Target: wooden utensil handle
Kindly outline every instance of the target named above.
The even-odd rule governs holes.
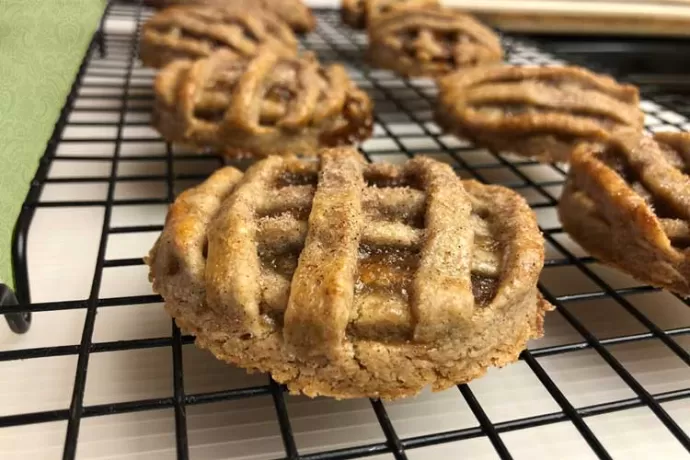
[[[594,33],[635,35],[690,36],[690,0],[664,0],[660,1],[638,0],[607,0],[603,1],[583,0],[528,0],[519,2],[511,0],[485,0],[481,2],[470,0],[446,0],[447,5],[473,13],[486,22],[507,31],[558,33],[576,33],[589,34]]]

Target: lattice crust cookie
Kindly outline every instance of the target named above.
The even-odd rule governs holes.
[[[218,52],[208,58],[195,61],[177,60],[161,71],[156,79],[153,124],[167,140],[203,148],[211,147],[231,157],[248,156],[262,157],[274,154],[299,153],[313,156],[320,147],[350,144],[370,136],[372,129],[372,106],[368,95],[357,88],[340,65],[321,66],[311,53],[297,57],[281,57],[266,49],[250,60],[239,60],[224,52]]]
[[[606,76],[598,75],[579,67],[532,67],[496,66],[463,71],[447,75],[439,80],[439,102],[436,113],[437,123],[448,131],[470,139],[476,143],[494,150],[510,152],[544,161],[567,161],[578,142],[601,142],[606,140],[612,130],[627,127],[642,131],[644,115],[638,106],[639,96],[637,88],[631,85],[623,85]]]
[[[183,194],[171,208],[163,232],[147,258],[154,290],[164,297],[167,309],[184,331],[196,335],[196,345],[210,350],[216,357],[245,368],[268,372],[292,391],[314,396],[395,398],[415,394],[428,384],[436,391],[481,376],[489,366],[501,366],[516,360],[529,339],[542,336],[543,315],[551,306],[542,299],[536,287],[543,260],[543,242],[533,213],[520,196],[505,188],[460,180],[448,165],[426,158],[416,158],[401,166],[386,164],[367,165],[351,147],[325,150],[317,163],[273,156],[253,165],[239,182],[236,170],[222,169],[202,185]]]
[[[310,8],[300,0],[260,0],[259,5],[263,8],[272,12],[289,25],[296,33],[305,33],[313,31],[316,26],[316,20]]]
[[[255,8],[228,7],[223,9],[203,6],[178,6],[162,10],[149,19],[143,26],[140,48],[140,57],[144,65],[156,68],[160,68],[177,59],[187,59],[192,60],[206,57],[218,50],[223,50],[237,57],[250,57],[255,55],[263,48],[268,48],[280,56],[291,56],[297,54],[297,40],[288,26],[271,13]]]
[[[437,8],[425,6],[395,7],[390,12],[380,15],[368,29],[369,37],[368,57],[371,64],[378,67],[392,70],[404,76],[438,76],[459,69],[494,63],[502,59],[503,53],[499,39],[491,30],[469,16],[447,8]]]
[[[653,138],[634,131],[625,130],[616,134],[607,148],[582,146],[573,153],[569,174],[559,207],[559,214],[565,230],[584,248],[603,262],[621,269],[639,280],[686,296],[690,296],[690,179],[688,175],[690,160],[690,133],[658,133]]]
[[[365,29],[369,21],[368,19],[388,12],[395,8],[403,6],[418,6],[435,7],[439,5],[439,0],[343,0],[341,6],[341,15],[343,23],[356,29]]]

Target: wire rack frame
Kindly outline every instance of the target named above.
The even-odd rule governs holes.
[[[390,452],[396,459],[406,459],[408,449],[485,436],[501,459],[513,458],[499,434],[515,430],[569,421],[599,458],[613,458],[584,420],[588,417],[647,406],[684,448],[690,451],[690,438],[660,404],[690,397],[690,387],[652,395],[608,349],[607,345],[657,339],[689,367],[690,355],[674,338],[690,334],[690,326],[664,330],[626,299],[631,294],[654,291],[649,287],[613,289],[587,265],[594,259],[575,255],[556,238],[562,228],[543,229],[545,240],[566,257],[546,260],[546,266],[575,266],[598,287],[598,291],[568,295],[557,295],[540,283],[541,292],[584,340],[573,343],[526,350],[520,356],[561,409],[557,412],[493,423],[468,385],[458,385],[458,391],[478,421],[475,427],[406,438],[396,432],[383,402],[372,399],[371,406],[385,436],[385,441],[305,455],[299,453],[284,396],[285,388],[272,381],[266,385],[222,391],[191,394],[185,393],[181,347],[193,342],[193,337],[183,336],[172,321],[170,336],[96,343],[92,340],[96,309],[142,304],[162,301],[156,294],[101,299],[98,291],[106,268],[142,265],[142,259],[106,259],[106,251],[109,235],[161,231],[162,226],[111,226],[112,209],[117,205],[159,204],[173,202],[176,181],[203,180],[203,175],[175,173],[177,163],[202,158],[223,164],[224,160],[211,155],[179,155],[168,144],[164,155],[128,157],[130,161],[157,161],[165,164],[165,174],[128,176],[118,172],[122,146],[128,142],[149,142],[149,138],[124,138],[124,128],[148,123],[127,120],[127,112],[146,111],[150,108],[128,108],[128,101],[148,98],[132,94],[132,75],[137,56],[140,24],[149,11],[141,7],[116,3],[108,5],[102,23],[107,19],[133,19],[137,28],[131,36],[104,35],[102,27],[94,36],[47,146],[16,225],[12,254],[18,305],[3,306],[3,313],[18,323],[30,321],[29,314],[49,311],[83,309],[87,312],[80,344],[5,351],[0,351],[0,361],[71,355],[79,356],[70,406],[64,409],[0,416],[0,428],[61,420],[68,420],[63,459],[73,459],[76,455],[80,425],[83,418],[173,407],[175,419],[177,459],[190,458],[185,406],[271,395],[287,459],[348,459]],[[544,199],[532,208],[551,207],[558,202],[548,188],[562,184],[563,180],[535,181],[520,168],[537,163],[512,159],[493,153],[493,161],[485,163],[468,162],[463,155],[475,148],[465,143],[450,143],[431,121],[430,109],[434,102],[432,90],[421,82],[401,79],[389,73],[369,69],[362,60],[366,40],[359,34],[332,32],[340,27],[338,15],[330,10],[318,10],[319,25],[312,39],[302,40],[303,48],[316,52],[323,61],[337,60],[345,63],[356,81],[371,92],[377,109],[375,117],[378,128],[373,138],[391,141],[394,147],[384,150],[361,150],[367,159],[441,152],[454,160],[458,174],[488,182],[484,174],[494,168],[506,168],[519,178],[519,183],[503,184],[515,190],[530,187]],[[55,302],[31,303],[26,255],[27,237],[34,211],[41,207],[71,207],[76,206],[100,206],[105,212],[89,298]],[[173,363],[173,393],[171,397],[95,405],[83,405],[89,357],[94,353],[151,348],[171,347]],[[585,349],[593,349],[634,393],[635,397],[584,407],[575,407],[537,360],[541,357],[564,354]],[[87,67],[93,77],[115,65],[126,66],[124,84],[109,85],[123,90],[116,98],[120,107],[116,122],[69,121],[67,116],[80,110],[74,105],[79,89],[90,86],[82,80]],[[570,310],[567,304],[592,298],[611,298],[647,328],[649,332],[599,339]],[[72,125],[115,127],[113,157],[56,155],[57,143],[89,141],[63,138],[65,128]],[[106,199],[85,201],[41,201],[40,196],[45,183],[95,183],[107,184]],[[48,178],[48,170],[53,163],[67,160],[109,161],[111,167],[109,175],[66,178]],[[114,192],[117,183],[143,179],[165,183],[165,198],[117,199]],[[531,64],[547,64],[555,60],[521,39],[503,37],[509,60],[526,59]],[[434,144],[418,149],[409,147],[410,134],[396,133],[388,125],[399,117],[412,124]],[[104,58],[107,52],[118,56],[114,65],[106,59],[94,59],[98,52]],[[563,166],[550,165],[562,178],[565,173]]]

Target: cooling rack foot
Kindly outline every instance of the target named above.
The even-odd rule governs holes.
[[[25,333],[29,330],[31,322],[31,312],[25,312],[23,313],[15,313],[4,315],[7,322],[11,330],[17,334],[21,334]],[[2,306],[17,305],[18,303],[14,293],[5,285],[0,283],[0,314]]]
[[[97,32],[98,34],[97,41],[97,45],[99,53],[100,58],[106,58],[105,32],[102,29]]]

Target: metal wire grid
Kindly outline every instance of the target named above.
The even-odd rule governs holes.
[[[305,455],[299,454],[284,397],[284,388],[272,381],[268,385],[187,395],[183,384],[182,346],[193,342],[193,337],[183,336],[173,322],[169,337],[93,343],[92,339],[96,309],[159,302],[156,294],[101,299],[98,292],[106,268],[142,265],[141,258],[105,259],[110,235],[160,231],[162,226],[112,226],[111,217],[114,206],[171,203],[178,182],[203,180],[204,174],[176,174],[176,167],[185,162],[203,158],[223,164],[223,160],[213,156],[175,154],[169,144],[164,155],[126,157],[133,161],[152,161],[165,163],[165,175],[130,176],[118,173],[122,146],[129,142],[161,141],[156,139],[122,136],[126,127],[147,125],[146,121],[130,121],[127,114],[150,111],[150,106],[128,107],[132,100],[150,101],[151,97],[132,94],[137,85],[131,79],[136,65],[140,23],[151,12],[134,5],[109,4],[104,19],[134,19],[137,26],[133,35],[95,34],[42,159],[17,223],[13,253],[17,295],[21,305],[4,307],[4,314],[15,315],[59,310],[86,309],[86,316],[81,343],[74,345],[2,351],[0,361],[71,355],[79,355],[71,402],[68,409],[0,416],[0,428],[61,420],[68,420],[63,459],[75,459],[82,418],[167,408],[174,408],[178,459],[190,458],[185,406],[269,395],[273,400],[287,459],[341,459],[362,457],[389,452],[397,459],[406,459],[408,449],[485,436],[502,459],[513,458],[499,434],[569,420],[599,458],[613,458],[585,422],[586,417],[645,406],[651,410],[686,450],[690,451],[690,438],[660,404],[690,397],[690,388],[651,395],[605,346],[657,338],[689,367],[690,354],[673,338],[690,333],[690,326],[663,330],[626,298],[630,295],[655,290],[649,287],[614,289],[589,267],[590,257],[578,257],[557,239],[562,228],[543,229],[546,241],[565,256],[546,260],[546,266],[575,266],[599,288],[594,292],[557,296],[540,283],[542,293],[584,340],[580,342],[527,350],[520,356],[562,410],[556,412],[493,424],[468,385],[457,386],[479,424],[470,428],[406,438],[399,437],[381,401],[371,400],[371,406],[385,436],[386,441]],[[488,182],[493,169],[508,169],[520,182],[505,184],[519,192],[528,188],[539,194],[539,202],[532,205],[534,209],[551,208],[558,203],[550,190],[562,184],[565,172],[562,166],[551,165],[559,180],[535,181],[522,168],[536,163],[494,154],[489,162],[470,161],[467,156],[475,147],[441,134],[431,119],[435,90],[427,80],[403,80],[388,72],[371,70],[362,62],[365,40],[363,36],[341,28],[335,11],[318,11],[319,24],[316,32],[302,41],[302,46],[317,53],[322,61],[343,61],[359,85],[368,89],[375,102],[377,128],[373,140],[363,146],[362,153],[371,161],[440,153],[453,161],[458,174]],[[34,210],[41,207],[100,206],[105,210],[98,254],[89,298],[57,302],[31,303],[26,256],[26,241]],[[172,347],[174,393],[172,397],[87,406],[83,404],[89,358],[92,353],[152,348]],[[536,358],[563,354],[588,348],[594,350],[633,391],[636,397],[583,407],[575,407]],[[599,340],[568,308],[569,303],[596,298],[611,298],[647,328],[648,332]],[[92,139],[67,139],[62,135],[68,126],[102,126],[115,128],[115,147],[112,157],[55,155],[58,143],[87,142]],[[74,106],[80,88],[121,88],[117,121],[68,121],[69,115],[84,110]],[[107,199],[87,201],[41,201],[40,196],[45,183],[107,183]],[[72,160],[107,161],[111,167],[109,176],[85,176],[66,178],[49,178],[47,172],[53,163]],[[117,199],[114,192],[118,183],[136,180],[158,181],[166,186],[165,198]],[[520,40],[504,37],[509,59],[513,63],[552,64],[559,61]],[[126,68],[124,84],[83,82],[87,67],[91,76],[108,75],[107,69]],[[674,113],[648,102],[646,112]],[[398,121],[412,126],[404,133],[392,127]],[[682,129],[681,122],[664,124],[666,129]],[[419,134],[432,143],[414,144]],[[87,111],[112,111],[90,107]],[[371,148],[378,143],[389,147]],[[97,55],[107,49],[107,57]]]

